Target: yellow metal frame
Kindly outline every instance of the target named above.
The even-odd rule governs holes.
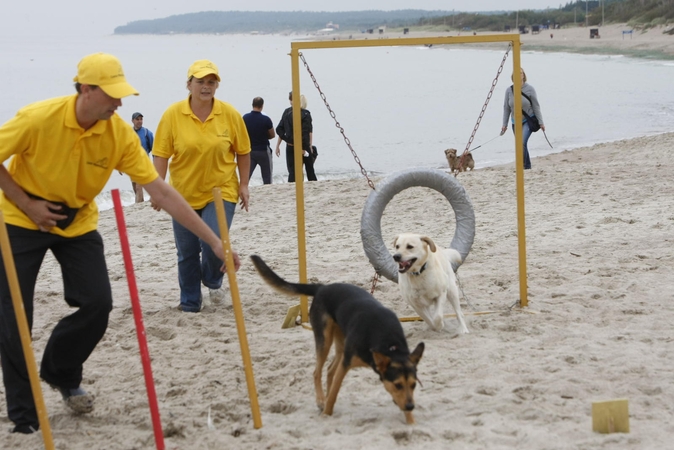
[[[519,74],[521,65],[520,60],[521,45],[519,34],[500,34],[496,35],[433,37],[416,38],[364,39],[329,41],[299,41],[291,43],[292,100],[293,112],[293,142],[301,142],[300,75],[299,54],[302,49],[325,49],[432,45],[491,43],[506,42],[513,44],[513,74]],[[517,202],[518,247],[519,261],[520,307],[528,307],[527,284],[524,194],[523,149],[521,94],[521,80],[519,76],[513,77],[515,130]],[[298,241],[299,277],[301,283],[307,283],[304,195],[304,182],[302,166],[302,145],[294,145],[294,152]],[[306,296],[301,296],[301,319],[303,323],[308,322],[308,301]]]

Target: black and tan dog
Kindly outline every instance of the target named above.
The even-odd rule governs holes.
[[[259,256],[252,255],[251,259],[263,279],[275,289],[285,294],[313,296],[310,311],[310,321],[314,333],[316,349],[316,367],[314,373],[314,380],[317,404],[324,414],[331,415],[344,377],[351,368],[369,366],[376,372],[395,403],[405,414],[407,423],[414,423],[412,412],[415,406],[413,394],[417,383],[416,369],[424,350],[424,343],[419,343],[413,352],[409,351],[402,327],[394,312],[386,308],[366,291],[356,286],[344,283],[328,284],[299,284],[286,282],[270,269]],[[335,357],[329,365],[327,375],[327,401],[322,386],[322,370],[334,342]]]

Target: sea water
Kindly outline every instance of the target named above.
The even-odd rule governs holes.
[[[500,48],[481,48],[461,46],[415,46],[306,50],[302,52],[317,82],[317,89],[304,66],[300,66],[301,92],[307,97],[314,128],[313,142],[320,149],[315,169],[320,180],[361,176],[361,171],[343,137],[347,137],[367,173],[385,174],[411,167],[447,167],[444,150],[451,147],[464,151],[506,52],[507,44]],[[37,100],[74,93],[72,80],[79,60],[86,54],[103,51],[120,57],[128,80],[142,95],[125,98],[117,113],[130,122],[132,112],[142,111],[146,128],[154,131],[166,107],[186,97],[186,71],[195,59],[210,59],[219,66],[222,81],[215,97],[230,103],[243,114],[250,111],[253,97],[260,96],[265,100],[264,112],[277,124],[283,110],[289,106],[288,96],[291,86],[290,44],[294,40],[312,38],[304,36],[248,35],[143,35],[125,36],[105,35],[83,39],[32,37],[19,39],[0,38],[0,124],[12,117],[20,107]],[[674,64],[667,61],[643,60],[617,56],[532,52],[522,51],[521,60],[529,82],[537,91],[551,148],[540,131],[529,139],[530,154],[534,157],[592,144],[666,132],[674,128],[674,91],[670,88],[674,75]],[[512,131],[500,137],[505,90],[511,85],[512,57],[510,53],[470,148],[480,147],[473,152],[477,168],[511,162],[516,158]],[[109,190],[117,188],[130,194],[131,180],[114,172],[98,202],[101,209],[111,208]],[[274,157],[274,183],[285,182],[286,172],[283,144],[281,158]],[[332,118],[319,92],[324,95],[337,120]],[[258,168],[250,183],[262,184]],[[126,204],[133,202],[132,195],[122,195]]]

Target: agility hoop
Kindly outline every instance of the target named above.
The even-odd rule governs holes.
[[[361,237],[365,253],[377,273],[397,283],[398,279],[398,268],[384,242],[381,233],[381,218],[387,205],[395,195],[410,187],[425,187],[433,189],[442,194],[449,202],[455,213],[456,227],[453,239],[449,247],[457,250],[464,262],[472,246],[475,233],[475,217],[472,204],[463,186],[458,182],[456,178],[441,170],[424,168],[416,168],[394,173],[380,182],[377,188],[370,193],[366,201],[361,218]],[[452,263],[452,267],[454,271],[458,270],[459,265]]]

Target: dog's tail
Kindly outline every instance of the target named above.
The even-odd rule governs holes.
[[[444,254],[445,252],[445,255],[451,263],[455,264],[459,264],[463,263],[461,255],[456,249],[450,248],[446,248]]]
[[[293,295],[301,295],[314,296],[322,284],[310,284],[290,283],[280,277],[270,268],[266,264],[258,255],[251,255],[250,257],[256,269],[265,282],[266,282],[276,290],[282,293]]]

